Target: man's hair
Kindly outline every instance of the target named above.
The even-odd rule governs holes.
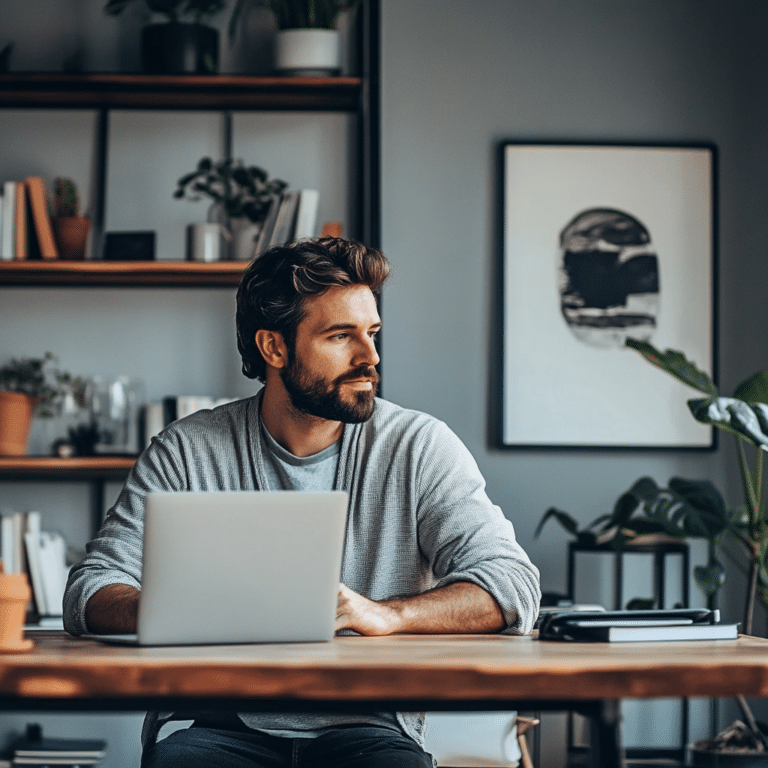
[[[266,381],[266,364],[255,342],[256,331],[263,329],[281,333],[289,350],[293,350],[298,326],[305,315],[304,298],[318,295],[335,286],[366,285],[377,297],[389,273],[389,263],[381,252],[355,241],[329,237],[310,240],[298,240],[268,250],[249,265],[241,280],[237,294],[236,326],[238,347],[242,360],[242,371],[246,377]]]

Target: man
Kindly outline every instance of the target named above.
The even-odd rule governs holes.
[[[395,633],[530,632],[539,606],[538,572],[516,542],[511,524],[486,497],[483,478],[467,450],[446,425],[422,413],[408,411],[376,397],[378,355],[374,339],[381,326],[376,300],[390,268],[381,252],[343,239],[323,238],[272,249],[249,265],[238,290],[236,326],[244,374],[266,384],[255,397],[192,415],[167,427],[140,457],[84,560],[72,570],[65,598],[65,627],[73,634],[135,631],[140,585],[144,496],[151,490],[345,490],[350,498],[336,627],[369,636]],[[322,766],[357,768],[428,768],[432,760],[423,749],[423,715],[416,713],[363,713],[348,709],[333,713],[199,714],[192,727],[156,741],[163,718],[150,712],[144,728],[143,768]]]

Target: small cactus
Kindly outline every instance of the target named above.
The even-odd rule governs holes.
[[[53,190],[53,202],[54,216],[58,218],[70,217],[74,217],[78,216],[79,204],[76,187],[74,183],[70,178],[58,177],[54,179]]]

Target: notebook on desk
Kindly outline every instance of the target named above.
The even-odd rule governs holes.
[[[146,500],[142,586],[136,635],[98,635],[95,639],[123,644],[162,645],[327,641],[333,638],[348,499],[344,492],[286,492],[177,492],[149,493]]]

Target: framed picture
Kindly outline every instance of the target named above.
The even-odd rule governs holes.
[[[685,402],[698,394],[624,346],[627,336],[647,341],[658,348],[679,350],[714,378],[715,368],[716,206],[715,202],[716,148],[712,145],[638,145],[505,142],[501,147],[503,170],[503,445],[513,447],[707,449],[714,447],[714,430],[694,420]]]

